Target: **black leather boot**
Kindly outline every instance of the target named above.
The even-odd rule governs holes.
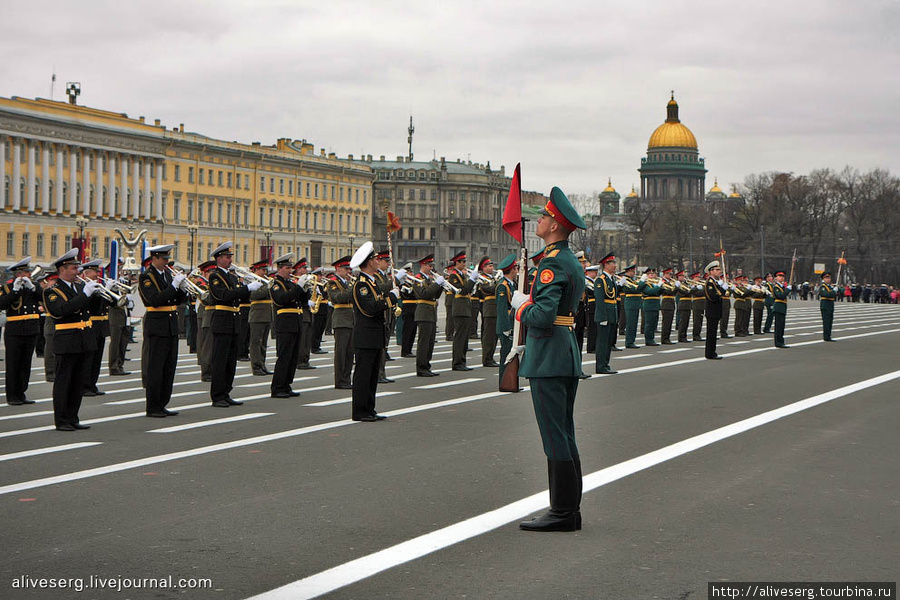
[[[573,460],[575,466],[575,470],[577,478],[576,492],[577,496],[576,509],[576,530],[582,530],[582,518],[580,510],[581,499],[583,492],[583,477],[580,456],[575,456]]]
[[[548,467],[550,483],[550,510],[542,516],[520,523],[520,528],[527,531],[552,532],[568,532],[577,530],[578,492],[579,479],[574,461],[548,461]]]

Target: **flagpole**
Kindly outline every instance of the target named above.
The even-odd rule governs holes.
[[[521,193],[521,181],[520,164],[517,164],[504,213],[503,229],[515,237],[513,232],[505,227],[512,224],[506,220],[506,215],[511,201],[517,203],[517,212],[513,213],[518,215],[520,239],[519,240],[520,246],[518,263],[519,271],[517,281],[517,291],[524,292],[526,277],[526,270],[527,250],[525,236],[525,220],[522,214]],[[517,346],[522,345],[522,328],[520,322],[514,318],[513,322],[512,341],[513,345],[505,360],[503,376],[499,384],[499,390],[514,393],[520,391],[518,382],[519,360],[519,354],[514,350]]]

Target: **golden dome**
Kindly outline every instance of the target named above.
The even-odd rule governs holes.
[[[638,194],[637,194],[634,186],[632,186],[632,189],[630,193],[629,193],[627,197],[629,198],[633,198],[638,196]]]
[[[698,147],[696,139],[691,131],[681,123],[678,117],[678,105],[674,98],[674,91],[672,98],[667,105],[667,117],[666,122],[661,125],[654,131],[649,140],[647,148],[670,147],[688,148],[696,150]]]
[[[607,188],[602,191],[605,193],[616,193],[616,191],[611,185],[611,178],[608,179],[608,184]]]
[[[716,178],[714,185],[709,191],[710,194],[715,193],[723,193],[722,189],[718,187],[717,180]]]

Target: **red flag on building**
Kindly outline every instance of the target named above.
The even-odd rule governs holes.
[[[519,242],[520,246],[524,244],[523,234],[522,219],[521,180],[520,179],[520,163],[516,166],[510,188],[509,194],[504,211],[502,228],[510,235]]]

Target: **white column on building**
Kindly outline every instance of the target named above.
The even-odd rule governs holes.
[[[104,158],[102,150],[95,153],[95,164],[95,213],[100,218],[103,214],[103,163]]]
[[[120,193],[120,210],[119,217],[124,220],[128,218],[129,213],[128,196],[128,158],[126,154],[121,156],[120,182],[121,186]]]
[[[57,215],[62,213],[63,200],[64,166],[63,150],[61,145],[57,145],[56,150],[56,166],[55,189],[55,207]]]
[[[112,219],[118,216],[115,210],[116,175],[116,156],[114,153],[110,153],[108,159],[108,213]]]
[[[624,214],[624,198],[620,197],[619,201],[618,202],[618,213],[620,214]]]
[[[28,166],[28,171],[26,189],[27,205],[29,213],[33,213],[35,209],[36,198],[35,195],[35,185],[36,181],[35,172],[36,167],[35,152],[35,147],[31,140],[25,140]]]
[[[132,167],[132,202],[131,215],[136,221],[139,217],[139,199],[140,179],[139,162],[136,157],[131,161]]]
[[[6,144],[7,138],[3,136],[0,136],[0,185],[5,185],[6,171]],[[0,208],[5,209],[6,205],[5,204],[6,200],[5,196],[0,197],[0,202],[2,205]],[[0,193],[4,193],[1,187],[0,189]]]
[[[162,182],[163,162],[159,160],[156,164],[155,187],[155,217],[158,221],[162,221],[164,216],[162,213]]]
[[[49,194],[50,166],[49,162],[50,152],[50,142],[42,142],[41,177],[41,212],[46,214],[50,211],[51,200]]]
[[[69,146],[69,181],[68,192],[69,208],[70,214],[76,214],[77,182],[77,165],[76,154],[77,148],[73,146]]]
[[[18,211],[21,206],[20,181],[21,175],[21,158],[20,141],[15,138],[10,138],[12,149],[12,178],[10,184],[11,202],[13,211]]]
[[[82,156],[82,185],[83,215],[90,215],[94,213],[94,201],[91,200],[90,189],[90,165],[92,152],[90,149],[84,148]]]
[[[150,194],[151,186],[151,161],[145,157],[144,162],[144,195],[143,193],[144,201],[144,217],[146,220],[150,220],[151,212],[151,198]]]

